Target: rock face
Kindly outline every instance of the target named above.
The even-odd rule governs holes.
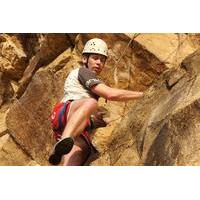
[[[200,165],[200,155],[199,151],[200,139],[200,111],[199,107],[200,97],[200,51],[197,51],[185,59],[179,68],[172,68],[164,72],[156,83],[151,87],[147,91],[144,99],[135,104],[125,118],[121,122],[120,126],[114,131],[113,136],[108,146],[108,150],[104,154],[105,157],[109,158],[110,165]],[[100,161],[95,161],[96,162],[100,165]]]
[[[8,166],[32,166],[39,165],[27,155],[26,155],[20,147],[20,146],[15,143],[9,134],[7,134],[0,138],[0,155],[1,165]]]
[[[55,69],[53,64],[43,69],[41,69],[36,73],[23,96],[18,100],[15,101],[12,106],[10,111],[7,116],[7,124],[12,135],[19,144],[40,164],[47,165],[47,159],[49,154],[52,147],[53,141],[51,136],[50,117],[51,110],[54,104],[58,101],[57,96],[53,96],[60,93],[55,91],[61,89],[63,85],[64,79],[69,71],[70,67],[68,66],[59,71],[54,72]],[[68,50],[67,52],[62,53],[66,55],[63,58],[62,62],[67,62],[70,58]],[[57,77],[57,73],[61,73],[63,77],[62,79],[61,76]],[[57,61],[54,61],[57,63],[56,67],[58,67]],[[59,60],[60,58],[56,59]]]
[[[63,87],[66,76],[72,69],[78,67],[81,60],[81,52],[86,41],[91,38],[100,37],[107,42],[109,49],[109,56],[106,67],[102,72],[101,77],[108,85],[115,87],[142,91],[146,91],[146,97],[139,101],[131,101],[126,103],[118,102],[106,102],[101,98],[99,104],[107,108],[110,113],[109,117],[110,124],[105,128],[98,129],[94,136],[93,143],[100,152],[100,157],[90,164],[93,165],[198,165],[198,97],[198,53],[192,54],[199,46],[194,44],[196,35],[178,34],[93,34],[0,34],[0,41],[0,67],[0,138],[3,142],[3,149],[9,148],[8,152],[0,149],[0,165],[48,165],[47,158],[54,143],[49,119],[51,111],[56,102],[60,101],[63,95]],[[14,156],[24,157],[19,161],[14,162]],[[5,59],[9,64],[9,70],[4,66]],[[185,123],[191,121],[186,133]],[[179,66],[183,59],[191,54],[188,58]],[[186,139],[191,134],[192,140]],[[180,39],[184,45],[180,46]],[[12,158],[6,154],[13,154]]]
[[[36,44],[36,48],[35,46],[36,51],[35,55],[32,56],[30,60],[29,64],[26,68],[23,74],[23,76],[19,83],[20,84],[17,93],[17,98],[20,98],[21,96],[24,92],[31,79],[37,70],[42,66],[46,65],[52,61],[60,54],[70,46],[70,43],[67,38],[65,34],[40,34],[38,35],[37,36],[38,41]]]
[[[14,40],[14,38],[6,34],[1,34],[0,37],[0,50],[1,54],[0,59],[0,63],[1,73],[2,71],[5,75],[5,76],[9,77],[13,80],[19,80],[22,75],[25,68],[26,67],[27,59],[26,53],[25,53],[23,48],[20,44],[18,40]]]
[[[4,75],[1,71],[0,74],[0,108],[2,104],[3,106],[3,103],[9,101],[12,97],[14,94],[14,92],[10,82],[8,78],[5,76]]]
[[[186,34],[174,34],[170,33],[172,34],[140,34],[135,40],[141,44],[143,46],[150,52],[154,54],[158,59],[164,63],[170,68],[179,66],[183,59],[188,55],[194,52],[195,48],[190,43]]]

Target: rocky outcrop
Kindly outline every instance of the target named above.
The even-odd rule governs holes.
[[[0,138],[0,155],[1,165],[8,166],[34,166],[38,165],[35,161],[30,158],[29,155],[25,154],[24,152],[19,145],[15,143],[11,136],[8,133]]]
[[[173,67],[178,67],[185,57],[195,51],[196,47],[195,47],[191,45],[187,35],[185,34],[175,34],[171,33],[165,34],[155,34],[151,33],[153,34],[140,34],[135,40],[143,46],[150,52],[155,55],[158,59],[170,68]]]
[[[131,109],[131,110],[121,122],[119,127],[112,133],[112,138],[104,154],[110,164],[108,165],[200,165],[200,156],[199,152],[200,138],[200,111],[199,107],[200,97],[200,51],[197,51],[185,59],[182,63],[179,68],[172,68],[164,72],[156,83],[151,87],[147,91],[144,99],[137,102]],[[93,163],[96,164],[101,165],[101,158]]]
[[[48,165],[47,159],[50,151],[53,145],[53,141],[49,118],[52,107],[62,98],[64,80],[71,69],[78,67],[81,57],[81,53],[84,43],[89,39],[95,37],[99,37],[103,39],[108,43],[109,49],[109,58],[106,66],[102,73],[101,78],[110,86],[135,90],[145,91],[150,87],[144,100],[138,101],[131,101],[126,103],[118,102],[106,102],[100,98],[100,105],[106,107],[111,114],[107,117],[110,122],[106,128],[98,129],[94,136],[93,143],[102,155],[91,165],[142,165],[165,164],[157,156],[153,159],[151,155],[155,155],[155,149],[150,151],[150,147],[158,133],[147,134],[145,126],[143,122],[147,123],[148,130],[153,127],[155,122],[151,115],[160,116],[158,110],[162,108],[162,104],[166,105],[164,112],[169,111],[170,116],[170,105],[175,103],[167,103],[165,98],[170,99],[174,95],[173,99],[177,100],[179,93],[175,95],[178,82],[189,83],[190,79],[184,78],[189,76],[185,65],[181,68],[177,67],[184,57],[194,52],[197,48],[190,42],[184,41],[185,46],[183,50],[179,52],[174,51],[179,44],[179,37],[189,39],[188,35],[166,34],[93,34],[2,34],[0,38],[8,38],[0,41],[0,45],[2,46],[10,42],[14,47],[10,48],[12,53],[16,51],[16,55],[17,63],[26,63],[19,67],[9,56],[4,53],[4,57],[0,59],[0,63],[7,59],[18,75],[14,77],[7,73],[4,68],[1,68],[0,85],[2,85],[0,91],[0,117],[0,136],[11,138],[9,141],[4,143],[4,148],[11,143],[10,148],[14,153],[18,147],[21,153],[30,158],[31,160],[19,162],[12,165],[27,165],[34,160],[36,165]],[[176,54],[179,58],[176,66],[164,61],[165,56],[170,54],[169,62],[173,62],[172,55]],[[5,162],[0,160],[0,165],[9,165],[9,158],[4,150],[2,158],[8,159]],[[175,165],[181,163],[171,161],[167,158],[168,162]],[[23,53],[24,57],[20,57],[18,51]],[[149,117],[153,121],[153,125],[148,121]],[[169,43],[172,37],[174,42]],[[159,38],[159,46],[156,38]],[[169,92],[175,91],[173,95]],[[159,106],[155,112],[156,106]],[[147,41],[151,41],[150,45]],[[163,51],[159,51],[161,47]]]
[[[4,76],[3,72],[0,72],[0,107],[6,102],[10,101],[11,98],[12,100],[12,98],[14,94],[14,93],[10,80],[5,76]]]
[[[7,77],[8,77],[13,80],[19,80],[22,76],[23,72],[25,69],[27,62],[27,57],[22,46],[21,46],[19,41],[10,36],[6,34],[1,34],[0,37],[0,53],[1,51],[0,58],[0,68],[2,73]]]
[[[24,92],[31,79],[35,73],[39,68],[48,64],[53,61],[56,57],[69,47],[71,44],[68,40],[65,34],[39,34],[38,37],[38,44],[37,50],[35,54],[30,60],[29,64],[26,68],[23,74],[23,76],[19,82],[19,87],[16,94],[17,98],[20,98],[21,96]]]
[[[47,165],[47,159],[53,144],[53,139],[51,134],[50,119],[49,119],[52,107],[61,97],[63,84],[65,78],[70,69],[69,65],[66,66],[59,71],[59,65],[62,66],[70,60],[70,51],[66,51],[59,57],[49,66],[43,69],[41,69],[36,73],[23,96],[19,99],[20,100],[16,99],[7,116],[7,124],[9,128],[11,134],[20,145],[40,164]],[[58,74],[62,74],[59,77]]]

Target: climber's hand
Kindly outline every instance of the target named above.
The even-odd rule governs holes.
[[[103,106],[99,106],[97,109],[97,110],[92,116],[93,126],[95,129],[100,127],[104,127],[108,124],[106,119],[110,114],[108,110],[104,107]]]
[[[107,124],[104,120],[103,118],[104,114],[103,112],[96,112],[95,114],[90,117],[92,117],[93,127],[95,129],[101,127],[105,127]]]

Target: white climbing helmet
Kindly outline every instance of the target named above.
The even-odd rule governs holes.
[[[89,42],[88,40],[84,47],[82,54],[89,53],[95,53],[103,55],[107,57],[108,57],[108,48],[106,43],[101,39],[97,38],[92,38],[94,39],[90,39]]]

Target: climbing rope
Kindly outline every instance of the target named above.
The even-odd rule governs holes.
[[[162,60],[161,59],[162,63],[166,64],[170,64],[175,66],[177,62],[177,59],[178,53],[180,50],[180,49],[186,41],[186,39],[183,39],[181,42],[181,37],[179,33],[177,33],[178,41],[177,47],[170,53],[167,55],[167,57]],[[170,59],[171,56],[174,56],[175,57],[174,62],[172,61],[171,63],[167,60]]]
[[[118,70],[117,66],[118,64],[121,60],[125,53],[127,49],[130,45],[134,39],[140,35],[140,33],[135,33],[129,41],[125,48],[124,49],[121,55],[117,61],[115,63],[113,69],[114,67],[114,76],[115,86],[119,85],[118,84],[118,80],[117,76],[118,74]]]
[[[124,55],[127,49],[130,45],[134,39],[140,35],[140,33],[135,33],[129,41],[125,48],[124,49],[121,55],[117,61],[115,63],[113,69],[114,67],[114,76],[115,86],[119,85],[118,84],[118,77],[117,79],[118,75],[117,77],[118,73],[118,68],[117,68],[119,63]],[[126,112],[127,104],[126,102],[125,102],[123,114],[119,117],[115,119],[110,121],[109,123],[114,122],[112,121],[116,121],[127,115],[128,114],[124,112]],[[129,85],[130,83],[130,76],[129,78]],[[129,73],[131,70],[132,69],[129,69]]]

